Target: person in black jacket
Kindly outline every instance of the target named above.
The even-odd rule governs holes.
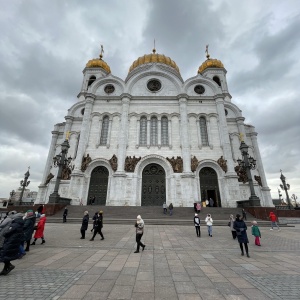
[[[63,223],[67,222],[67,220],[68,210],[66,206],[63,213]]]
[[[195,213],[194,220],[194,224],[196,231],[197,237],[201,237],[200,224],[200,219],[197,213]]]
[[[97,233],[101,236],[101,240],[104,240],[104,237],[102,232],[103,224],[103,211],[99,211],[99,212],[95,220],[95,226],[93,236],[90,240],[90,241],[94,241],[94,239]]]
[[[82,220],[81,233],[81,238],[79,239],[85,239],[85,233],[88,228],[89,216],[88,211],[85,211],[84,214],[84,216]]]
[[[26,247],[25,251],[27,252],[29,251],[30,241],[32,237],[33,231],[34,233],[34,228],[36,220],[36,217],[33,211],[32,210],[28,210],[25,215],[23,231],[24,231],[24,238],[26,243]]]
[[[236,220],[234,221],[233,228],[236,230],[237,236],[241,251],[241,255],[244,256],[244,254],[243,243],[246,253],[247,257],[251,257],[249,256],[248,245],[249,241],[247,235],[247,226],[239,213],[236,216]]]
[[[3,234],[4,241],[2,245],[0,245],[0,262],[4,262],[4,267],[0,275],[6,275],[16,267],[10,262],[19,258],[19,252],[20,244],[23,242],[24,238],[23,230],[24,222],[21,214],[17,214],[16,216],[7,227],[0,231],[2,236]]]
[[[95,212],[94,216],[93,217],[93,229],[92,227],[91,232],[95,229],[96,221],[98,213],[99,212]]]

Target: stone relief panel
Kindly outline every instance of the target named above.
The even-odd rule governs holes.
[[[141,157],[137,158],[135,156],[131,157],[132,156],[127,156],[125,160],[125,171],[128,172],[134,172],[135,168],[137,164],[141,159]]]
[[[172,158],[167,158],[169,157],[165,158],[169,161],[172,166],[174,172],[177,173],[182,173],[183,169],[183,161],[181,157],[182,156],[177,156],[175,159],[174,155]]]
[[[194,172],[195,172],[197,168],[199,163],[198,159],[194,156],[191,158],[191,171]]]
[[[222,155],[217,161],[217,162],[224,172],[227,173],[227,168],[228,170],[227,165],[227,160],[224,159]]]
[[[118,159],[115,154],[114,154],[110,160],[109,160],[111,167],[113,171],[117,171],[118,163]]]

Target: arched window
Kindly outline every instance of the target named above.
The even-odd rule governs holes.
[[[101,136],[100,141],[100,145],[105,145],[107,144],[108,132],[109,122],[109,118],[110,117],[106,116],[103,118],[102,125]]]
[[[205,117],[200,117],[200,128],[201,138],[201,142],[203,146],[208,146],[208,141],[207,126]]]
[[[140,145],[145,146],[147,145],[147,119],[146,117],[142,117],[140,120]]]
[[[220,80],[218,76],[214,76],[213,79],[220,87],[221,85],[221,84]]]
[[[168,130],[168,121],[167,117],[162,117],[161,120],[161,145],[163,146],[167,146],[169,145]]]
[[[96,79],[96,77],[95,76],[91,76],[88,81],[88,88]]]
[[[157,117],[152,117],[151,119],[150,136],[150,145],[155,146],[158,144],[158,122]]]

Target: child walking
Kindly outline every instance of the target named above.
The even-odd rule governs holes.
[[[260,230],[258,226],[256,221],[253,221],[252,224],[252,235],[255,236],[255,245],[260,246],[261,246],[260,241],[261,235]]]

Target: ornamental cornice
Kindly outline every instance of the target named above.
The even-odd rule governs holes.
[[[86,93],[85,96],[86,100],[91,100],[89,99],[95,100],[96,96],[95,94],[90,93]]]
[[[245,119],[244,117],[236,117],[235,121],[236,120],[238,122],[242,122],[243,123]]]
[[[212,97],[217,101],[215,102],[219,101],[220,103],[220,101],[224,102],[224,95],[222,94],[217,94]]]
[[[69,120],[73,121],[74,119],[74,117],[69,115],[64,117],[66,118],[65,119],[66,121]]]

